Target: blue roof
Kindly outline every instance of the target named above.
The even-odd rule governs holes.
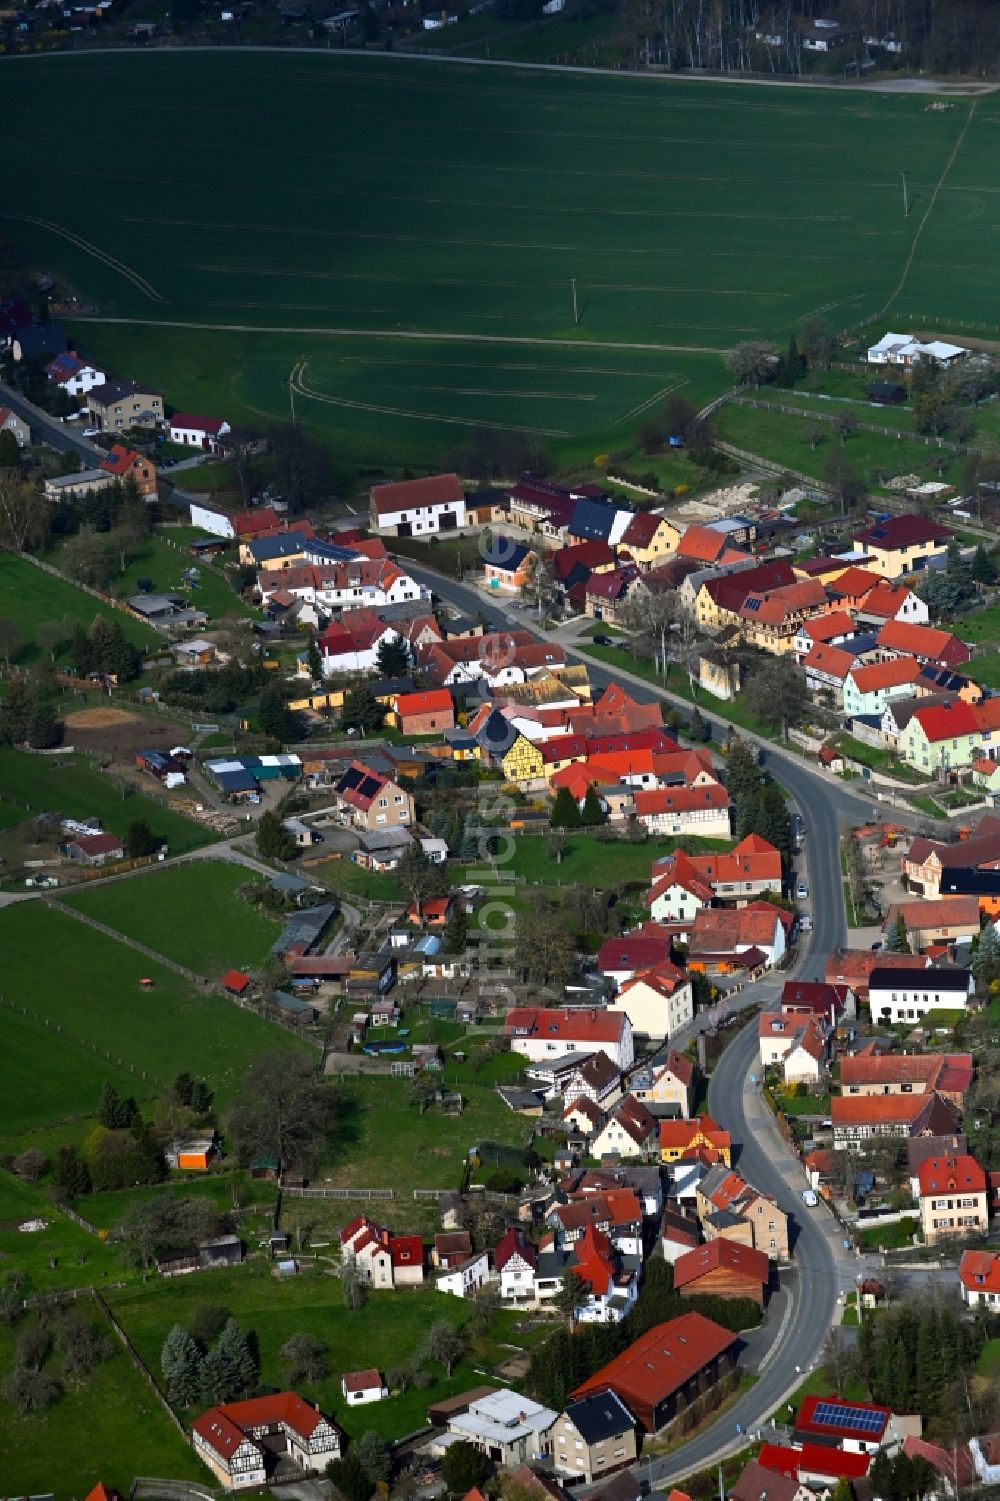
[[[624,509],[611,500],[601,500],[590,497],[582,497],[576,500],[568,530],[571,535],[589,540],[600,540],[607,541],[610,535],[616,514],[620,509]]]
[[[250,542],[247,547],[256,562],[302,553],[308,541],[302,533],[295,530]]]
[[[215,779],[221,789],[226,792],[251,791],[258,791],[258,782],[252,775],[245,771],[225,771],[214,773]]]
[[[358,558],[359,554],[350,548],[326,542],[309,539],[307,549],[310,556],[326,561],[335,562],[343,562]]]
[[[531,549],[526,545],[503,535],[496,535],[491,540],[489,548],[481,552],[484,563],[495,568],[513,572],[519,568]]]

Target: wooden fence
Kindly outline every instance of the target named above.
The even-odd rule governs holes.
[[[120,1324],[100,1292],[94,1290],[94,1299],[109,1323],[113,1332],[120,1342],[134,1367],[151,1391],[166,1415],[183,1438],[188,1443],[188,1435],[182,1423],[124,1329]]]
[[[280,1191],[283,1197],[341,1200],[364,1199],[394,1200],[397,1192],[391,1188],[335,1188],[291,1187],[283,1185]]]

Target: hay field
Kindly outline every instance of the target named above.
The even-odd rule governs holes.
[[[629,429],[635,409],[681,378],[700,388],[723,381],[715,352],[750,334],[782,338],[806,315],[820,311],[839,327],[885,309],[914,311],[925,324],[1000,320],[1000,290],[985,268],[996,210],[998,103],[957,99],[938,112],[922,97],[617,78],[326,53],[189,52],[15,59],[2,65],[11,111],[33,118],[23,149],[0,164],[14,234],[98,302],[101,316],[136,320],[128,329],[79,332],[103,359],[114,353],[117,373],[160,378],[172,361],[181,368],[167,395],[181,405],[211,393],[227,407],[285,416],[290,374],[297,369],[299,416],[373,454],[384,438],[415,450],[454,445],[465,426],[483,421],[532,429],[558,450]],[[140,326],[181,322],[232,327],[199,366],[185,329],[157,331],[150,350]],[[73,150],[58,113],[36,109],[39,91],[75,98]],[[660,346],[651,352],[560,350],[550,340]],[[910,216],[903,218],[900,172],[909,174]],[[411,333],[445,336],[440,344],[398,340]],[[570,278],[576,278],[581,321],[573,323]]]

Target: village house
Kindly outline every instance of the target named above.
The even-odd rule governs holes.
[[[855,533],[853,537],[854,546],[865,555],[865,567],[890,581],[924,570],[932,559],[943,557],[954,534],[950,529],[928,518],[907,513],[881,519]]]
[[[591,1154],[598,1159],[608,1156],[620,1158],[644,1158],[658,1150],[658,1127],[656,1119],[640,1101],[630,1094],[617,1105],[592,1141]]]
[[[665,1205],[662,1215],[659,1233],[661,1250],[665,1260],[672,1265],[678,1258],[701,1243],[701,1234],[698,1221],[679,1206],[675,1199]]]
[[[405,736],[419,736],[440,733],[453,728],[455,724],[454,705],[451,694],[447,689],[433,689],[395,695],[393,717],[396,727]]]
[[[45,373],[49,382],[60,387],[67,395],[75,398],[85,395],[94,387],[104,384],[108,378],[105,373],[72,351],[65,351],[56,355],[45,367]]]
[[[637,791],[634,797],[635,818],[652,834],[727,839],[731,836],[730,798],[727,790],[718,783],[712,782],[699,786],[670,786]]]
[[[934,1010],[965,1012],[974,988],[972,976],[964,969],[938,967],[914,969],[894,968],[887,970],[876,968],[869,979],[869,1008],[874,1025],[901,1025],[908,1022],[917,1022]]]
[[[589,1485],[608,1474],[634,1463],[637,1457],[635,1420],[621,1399],[611,1390],[588,1395],[568,1405],[553,1426],[551,1439],[552,1461],[556,1471]]]
[[[606,1112],[621,1098],[621,1071],[601,1048],[572,1063],[561,1086],[561,1093],[567,1106],[583,1099],[592,1102]]]
[[[363,762],[355,760],[335,784],[334,791],[338,815],[343,823],[365,831],[412,825],[415,817],[412,795],[391,778],[367,767]]]
[[[569,1053],[585,1054],[603,1051],[620,1071],[629,1068],[634,1060],[633,1031],[629,1017],[624,1011],[589,1008],[544,1008],[522,1007],[508,1010],[503,1033],[509,1040],[511,1052],[520,1053],[534,1063]]]
[[[494,592],[518,593],[530,582],[537,562],[537,554],[527,545],[501,534],[496,534],[492,539],[490,547],[480,555],[483,565],[485,586]]]
[[[782,879],[780,852],[758,834],[749,834],[730,851],[714,855],[687,856],[683,870],[692,872],[712,890],[714,898],[723,903],[739,906],[772,891],[780,895]],[[677,855],[668,855],[653,862],[651,873],[654,888],[662,875],[674,875]]]
[[[92,422],[103,432],[116,432],[136,428],[153,428],[161,426],[164,421],[163,396],[133,381],[125,380],[111,380],[91,387],[86,394],[86,406]]]
[[[632,517],[618,544],[643,573],[656,567],[675,552],[680,538],[679,528],[667,517],[656,512],[637,512]]]
[[[792,915],[762,900],[737,908],[702,908],[696,914],[688,936],[688,967],[692,972],[725,973],[742,967],[740,959],[748,955],[752,972],[778,965],[786,952],[788,931],[793,921]]]
[[[157,471],[152,461],[145,456],[120,444],[114,444],[100,464],[101,470],[115,479],[123,481],[132,479],[142,496],[155,498],[157,494]]]
[[[905,855],[903,868],[908,889],[924,898],[935,899],[941,895],[942,873],[951,869],[991,868],[1000,861],[1000,817],[988,812],[979,821],[964,840],[947,843],[918,836],[913,838]],[[991,766],[1000,771],[1000,763],[991,761]]]
[[[882,716],[888,703],[893,699],[906,697],[913,694],[920,675],[921,665],[914,656],[903,655],[879,662],[854,663],[844,679],[843,688],[843,709],[846,717]]]
[[[494,1249],[494,1266],[500,1281],[500,1294],[503,1301],[533,1301],[535,1294],[535,1278],[538,1267],[538,1250],[521,1229],[509,1226]]]
[[[436,1291],[463,1298],[474,1298],[479,1291],[490,1280],[489,1255],[485,1249],[478,1252],[471,1252],[459,1261],[452,1261],[438,1270],[433,1277]]]
[[[737,1336],[699,1313],[688,1313],[651,1329],[616,1358],[598,1370],[571,1394],[574,1400],[602,1391],[613,1391],[647,1434],[659,1431],[734,1368]]]
[[[634,1032],[656,1041],[669,1040],[692,1021],[694,1013],[693,984],[687,972],[668,962],[663,962],[634,976],[620,987],[615,1004],[628,1015]]]
[[[390,1394],[379,1369],[373,1369],[344,1373],[341,1379],[342,1395],[349,1406],[358,1406],[385,1399]]]
[[[770,1277],[770,1264],[767,1256],[751,1247],[720,1237],[679,1256],[673,1264],[673,1285],[682,1298],[706,1294],[726,1298],[750,1298],[763,1306]]]
[[[993,1250],[964,1250],[959,1262],[958,1275],[963,1301],[971,1308],[985,1306],[993,1310],[1000,1306],[1000,1252]]]
[[[665,1112],[673,1110],[684,1120],[689,1119],[694,1100],[695,1066],[692,1060],[675,1049],[671,1048],[647,1060],[643,1060],[630,1078],[631,1091],[637,1099],[650,1106]]]
[[[867,348],[867,363],[876,366],[895,366],[910,368],[924,360],[946,367],[966,357],[970,351],[966,348],[938,340],[922,342],[913,334],[902,334],[888,332],[872,346]]]
[[[0,404],[0,431],[7,431],[13,434],[19,448],[24,448],[30,445],[31,437],[31,431],[28,423],[8,406]]]
[[[831,1102],[834,1149],[864,1151],[867,1142],[875,1138],[888,1137],[901,1139],[921,1135],[945,1135],[955,1131],[958,1118],[956,1109],[935,1092],[923,1095],[897,1095],[860,1097],[834,1096]]]
[[[789,1254],[789,1223],[787,1214],[769,1197],[761,1193],[725,1164],[710,1165],[695,1189],[695,1211],[706,1240],[724,1238],[752,1247],[773,1259],[787,1259]]]
[[[762,1066],[780,1066],[785,1085],[803,1083],[810,1085],[819,1083],[826,1070],[826,1045],[823,1027],[814,1015],[763,1013],[758,1019],[758,1032]]]
[[[181,446],[197,448],[206,452],[218,452],[221,438],[232,430],[228,422],[221,418],[191,413],[175,413],[170,419],[170,441]]]
[[[890,620],[880,629],[876,638],[876,645],[883,654],[913,656],[923,665],[931,663],[954,669],[960,667],[971,658],[971,649],[951,632],[926,625]]]
[[[881,628],[890,621],[896,621],[927,626],[930,617],[928,605],[920,596],[905,586],[882,580],[868,590],[856,606],[855,617],[859,627]]]
[[[447,1432],[470,1443],[500,1468],[505,1469],[527,1461],[535,1461],[546,1458],[551,1450],[551,1431],[558,1415],[522,1394],[506,1390],[495,1390],[491,1394],[475,1398],[463,1411],[450,1415],[447,1424]]]
[[[265,1486],[271,1477],[277,1456],[283,1454],[306,1474],[322,1473],[329,1462],[341,1456],[340,1431],[316,1408],[292,1392],[287,1392],[216,1406],[199,1416],[192,1425],[192,1444],[196,1454],[208,1467],[225,1490],[239,1490]]]
[[[64,845],[64,853],[71,859],[92,867],[101,866],[109,862],[123,859],[125,851],[122,841],[115,835],[105,832],[88,835],[82,835]]]
[[[467,523],[465,494],[457,475],[451,473],[375,486],[371,488],[369,514],[371,530],[377,534],[402,537],[431,535],[463,528]]]
[[[839,1062],[839,1085],[841,1094],[855,1096],[905,1094],[926,1094],[936,1091],[961,1109],[973,1076],[973,1059],[971,1054],[915,1053],[873,1053],[865,1050],[859,1053],[841,1055]]]
[[[421,1285],[424,1280],[424,1249],[419,1236],[397,1236],[364,1216],[358,1216],[342,1229],[339,1236],[342,1258],[351,1261],[365,1281],[374,1288],[389,1289]]]
[[[917,1172],[921,1222],[925,1243],[931,1244],[951,1236],[985,1235],[989,1227],[989,1199],[986,1173],[970,1154],[928,1158],[920,1164]]]
[[[911,948],[919,952],[936,944],[950,944],[962,940],[971,941],[980,932],[979,901],[975,895],[953,896],[943,895],[933,899],[907,901],[891,904],[884,921],[884,931],[889,932],[900,915],[905,923]]]
[[[662,1119],[659,1123],[660,1158],[666,1163],[673,1163],[689,1156],[700,1148],[716,1153],[719,1159],[728,1166],[731,1160],[731,1139],[729,1133],[721,1129],[707,1112],[687,1120]]]

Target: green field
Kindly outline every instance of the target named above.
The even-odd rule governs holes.
[[[127,1495],[134,1475],[160,1476],[211,1483],[209,1474],[171,1423],[117,1342],[112,1359],[96,1367],[83,1382],[68,1382],[59,1401],[45,1412],[22,1418],[5,1402],[0,1430],[0,1472],[10,1495],[52,1493],[60,1501],[83,1497],[100,1479]],[[18,1331],[0,1329],[0,1368],[10,1370]],[[84,1315],[98,1323],[102,1317],[89,1299],[79,1304]],[[55,1357],[46,1368],[58,1378],[61,1364]]]
[[[25,640],[25,646],[16,658],[18,662],[25,665],[37,662],[43,655],[34,638],[36,627],[44,621],[58,621],[66,617],[89,628],[97,615],[116,620],[129,640],[142,649],[162,644],[163,637],[151,627],[110,606],[104,605],[70,583],[55,577],[19,557],[0,551],[0,616],[16,620]]]
[[[522,836],[517,839],[513,859],[500,865],[501,872],[512,872],[518,877],[534,884],[553,885],[582,883],[590,886],[596,879],[604,889],[622,882],[637,881],[647,885],[652,861],[673,852],[680,842],[693,851],[713,851],[730,849],[731,840],[651,838],[635,845],[623,840],[600,842],[588,834],[568,834],[561,862],[557,863],[549,853],[547,839],[542,836]]]
[[[171,546],[164,537],[152,535],[145,538],[137,547],[124,573],[116,573],[111,581],[110,590],[116,597],[127,598],[139,592],[139,580],[149,580],[153,592],[173,592],[182,594],[191,607],[204,611],[210,620],[217,620],[227,615],[244,615],[250,613],[250,605],[233,591],[224,575],[207,560],[197,561],[179,547]],[[193,566],[199,569],[198,587],[191,587],[181,577],[183,571]],[[60,549],[47,556],[55,566],[60,566]],[[124,624],[129,617],[119,616]]]
[[[492,1086],[461,1084],[467,1105],[464,1116],[446,1116],[433,1107],[421,1114],[417,1106],[409,1103],[406,1080],[370,1077],[346,1080],[341,1086],[342,1104],[332,1160],[323,1173],[323,1181],[339,1187],[391,1187],[404,1194],[415,1188],[457,1189],[462,1182],[468,1150],[480,1140],[494,1140],[526,1148],[533,1135],[532,1121],[512,1113],[502,1102]]]
[[[216,837],[207,828],[157,800],[147,797],[97,770],[81,755],[38,756],[0,746],[0,825],[9,827],[45,810],[76,819],[97,816],[107,830],[124,837],[130,822],[141,819],[147,821],[154,835],[167,841],[172,854],[180,854],[202,846]]]
[[[242,866],[201,860],[141,876],[122,883],[75,892],[67,897],[67,904],[212,979],[232,967],[247,970],[261,966],[280,930],[280,923],[239,898],[239,889],[255,878],[253,872]]]
[[[23,148],[0,166],[5,199],[25,217],[11,227],[31,254],[95,299],[101,316],[131,322],[77,329],[79,340],[120,374],[163,382],[172,404],[218,407],[231,419],[289,415],[289,377],[296,369],[296,412],[344,457],[435,458],[479,422],[533,430],[562,456],[591,452],[628,433],[644,406],[681,381],[695,398],[724,384],[716,352],[751,334],[782,338],[809,313],[823,311],[838,328],[873,315],[939,327],[1000,319],[1000,297],[980,230],[990,222],[997,100],[956,100],[932,112],[926,98],[461,66],[385,55],[266,54],[221,50],[16,58],[5,63],[5,100],[16,118],[43,93],[71,93],[77,109],[75,153],[65,153],[60,119],[41,115]],[[528,55],[599,54],[615,18],[601,17],[591,36],[562,19],[512,39]],[[149,167],[150,121],[175,150],[175,166]],[[184,173],[176,163],[194,146],[206,170]],[[903,217],[897,184],[909,172],[911,215]],[[219,328],[207,336],[165,326],[180,322]],[[580,322],[574,325],[570,280],[577,280]],[[559,339],[605,346],[560,348]]]
[[[138,1096],[151,1096],[183,1069],[205,1078],[216,1093],[216,1106],[224,1111],[250,1061],[272,1048],[301,1046],[287,1033],[211,994],[195,992],[181,977],[69,916],[34,901],[0,910],[0,949],[4,954],[3,996],[39,1015],[36,1037],[40,1044],[33,1056],[26,1050],[21,1015],[0,1007],[0,1045],[5,1055],[9,1034],[24,1061],[24,1069],[11,1070],[0,1106],[0,1131],[10,1134],[44,1122],[95,1109],[104,1077]],[[155,980],[151,992],[139,989],[143,976]]]
[[[1000,652],[974,658],[968,663],[966,669],[969,676],[982,685],[989,688],[1000,689]],[[961,634],[965,634],[964,623]]]
[[[321,1338],[330,1350],[331,1374],[324,1380],[300,1389],[353,1436],[371,1429],[393,1439],[424,1425],[428,1404],[483,1382],[468,1359],[447,1379],[441,1366],[428,1365],[433,1384],[423,1390],[414,1387],[401,1396],[358,1409],[347,1409],[340,1391],[340,1373],[376,1365],[384,1371],[405,1366],[419,1348],[431,1323],[441,1320],[458,1326],[468,1318],[468,1306],[456,1298],[421,1290],[373,1293],[363,1309],[351,1313],[343,1307],[339,1284],[330,1273],[328,1262],[322,1270],[277,1284],[265,1268],[248,1266],[237,1272],[205,1273],[193,1278],[178,1278],[147,1290],[134,1289],[113,1294],[109,1302],[145,1360],[156,1369],[163,1340],[175,1322],[190,1325],[199,1304],[223,1304],[248,1329],[255,1331],[259,1342],[262,1382],[281,1387],[286,1384],[278,1351],[293,1333],[310,1332]],[[496,1353],[495,1338],[485,1337],[475,1352],[488,1357]],[[495,1322],[498,1331],[510,1331],[510,1316],[501,1314]],[[391,1212],[374,1216],[392,1225]]]

